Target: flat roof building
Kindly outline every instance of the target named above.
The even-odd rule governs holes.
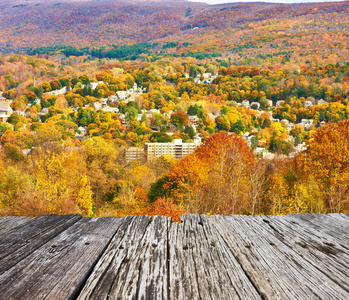
[[[135,160],[143,160],[145,157],[148,160],[152,160],[157,158],[163,155],[165,156],[172,157],[176,159],[182,159],[187,155],[192,154],[199,145],[201,145],[201,138],[194,139],[194,143],[185,143],[180,139],[174,139],[174,141],[170,143],[146,143],[144,149],[135,147],[131,147],[126,149],[126,162],[129,163]]]
[[[130,147],[126,149],[126,163],[130,163],[134,160],[143,160],[145,157],[144,149],[136,147]]]
[[[150,160],[157,158],[163,155],[166,156],[174,157],[176,159],[180,159],[194,152],[197,147],[202,143],[198,141],[197,141],[193,143],[185,143],[180,139],[176,139],[171,143],[147,143],[145,144],[145,148],[147,155],[147,159]]]

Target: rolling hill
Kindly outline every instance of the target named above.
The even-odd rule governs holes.
[[[185,50],[181,45],[166,50],[167,52],[181,54],[185,51],[219,51],[236,59],[243,53],[258,56],[273,55],[287,52],[309,54],[321,54],[327,56],[334,52],[340,55],[348,55],[349,25],[348,19],[349,1],[326,3],[291,4],[254,3],[241,3],[214,5],[184,1],[144,1],[140,0],[126,1],[95,0],[89,1],[39,1],[0,1],[0,48],[3,53],[16,52],[44,46],[57,45],[68,45],[76,47],[112,48],[116,45],[146,42],[156,42],[162,44],[169,42],[191,42]]]

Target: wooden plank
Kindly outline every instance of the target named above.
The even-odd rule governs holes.
[[[119,269],[118,276],[111,287],[109,295],[110,299],[167,299],[168,286],[167,257],[167,217],[156,216],[152,222],[146,227],[146,231],[140,240],[136,250],[125,264]]]
[[[325,275],[329,277],[344,289],[349,292],[349,288],[348,284],[349,280],[349,255],[348,250],[337,243],[336,239],[324,233],[315,230],[310,227],[305,227],[291,223],[283,216],[264,216],[259,218],[263,220],[272,230],[275,237],[304,258],[316,268]]]
[[[259,218],[255,217],[239,216],[211,216],[210,220],[218,230],[242,266],[244,270],[260,293],[264,298],[289,299],[349,299],[349,293],[332,280],[326,276],[305,259],[274,236],[272,229]]]
[[[199,298],[199,289],[197,281],[195,264],[191,254],[193,247],[193,240],[186,240],[183,225],[181,226],[174,222],[171,226],[169,234],[169,244],[170,250],[169,259],[170,267],[169,265],[170,281],[169,285],[170,289],[170,299],[184,299],[186,298],[195,300]]]
[[[349,217],[345,214],[329,214],[325,216],[332,218],[333,219],[334,219],[339,222],[339,225],[344,226],[346,226],[346,228],[349,228]]]
[[[169,237],[169,273],[170,299],[261,299],[257,291],[252,284],[218,232],[211,224],[206,216],[194,215],[182,216],[182,224],[173,223],[170,230]]]
[[[135,290],[136,294],[139,299],[168,299],[168,226],[169,224],[167,218],[163,216],[156,216],[148,228],[146,234],[142,240],[141,249],[137,258],[139,263],[136,262],[132,264],[135,271],[138,269],[134,268],[139,265],[141,269],[141,272],[139,276],[139,282]],[[126,292],[125,288],[121,289],[116,288],[114,293],[110,294],[115,297],[120,292]]]
[[[14,216],[16,217],[1,217],[0,220],[0,239],[3,234],[7,232],[13,228],[18,227],[16,226],[21,226],[29,222],[32,218],[28,217],[20,217]]]
[[[73,225],[45,244],[7,271],[0,275],[0,293],[2,299],[64,299],[75,298],[80,291],[85,281],[115,233],[125,218],[102,218],[98,219],[84,218]]]
[[[145,216],[132,216],[127,218],[118,231],[100,260],[97,264],[78,298],[79,299],[136,299],[140,298],[145,299],[162,299],[167,292],[163,285],[168,283],[165,274],[166,272],[167,260],[165,259],[167,239],[167,224],[165,217],[158,217],[151,223],[151,217]]]
[[[2,274],[23,259],[32,253],[37,249],[81,219],[81,215],[65,215],[67,216],[52,215],[40,216],[42,217],[33,218],[28,222],[22,226],[13,228],[2,235],[0,242],[0,274]]]
[[[347,248],[349,236],[349,225],[342,222],[340,223],[334,219],[326,215],[318,214],[290,214],[283,217],[288,220],[295,225],[299,225],[305,228],[309,227],[324,234],[326,234],[336,239],[339,244],[343,247]]]

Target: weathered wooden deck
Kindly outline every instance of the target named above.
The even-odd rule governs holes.
[[[55,215],[34,218],[14,217],[0,218],[0,299],[181,299],[349,299],[349,216],[345,214],[325,215],[309,214],[282,216],[221,216],[185,215],[179,225],[164,217],[131,216],[126,218],[82,218],[78,215],[59,216]]]

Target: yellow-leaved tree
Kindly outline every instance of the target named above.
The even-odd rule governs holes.
[[[36,179],[36,183],[35,187],[39,197],[45,202],[45,206],[44,210],[48,213],[54,213],[63,214],[68,211],[72,211],[73,205],[68,201],[67,192],[67,182],[69,178],[68,174],[63,166],[63,161],[61,157],[52,154],[52,157],[46,160],[41,159],[38,163],[37,168]]]
[[[93,215],[93,194],[91,188],[90,183],[86,175],[83,175],[80,181],[81,186],[80,189],[78,193],[77,200],[78,210],[83,216],[87,216],[89,217]]]
[[[343,212],[349,210],[349,120],[345,120],[337,123],[331,123],[316,130],[309,142],[307,151],[299,158],[299,162],[302,164],[303,176],[312,180],[312,185],[316,184],[319,188],[311,188],[313,193],[319,189],[323,192],[316,192],[323,200],[326,208],[328,212],[335,213]],[[315,204],[316,210],[323,205],[321,203]]]
[[[53,154],[49,152],[44,155],[36,162],[33,176],[35,180],[35,189],[33,193],[33,200],[31,200],[33,209],[32,215],[49,214],[53,213],[57,214],[80,213],[85,216],[93,216],[93,195],[90,184],[86,175],[86,168],[83,160],[78,152],[63,152],[59,154]]]

